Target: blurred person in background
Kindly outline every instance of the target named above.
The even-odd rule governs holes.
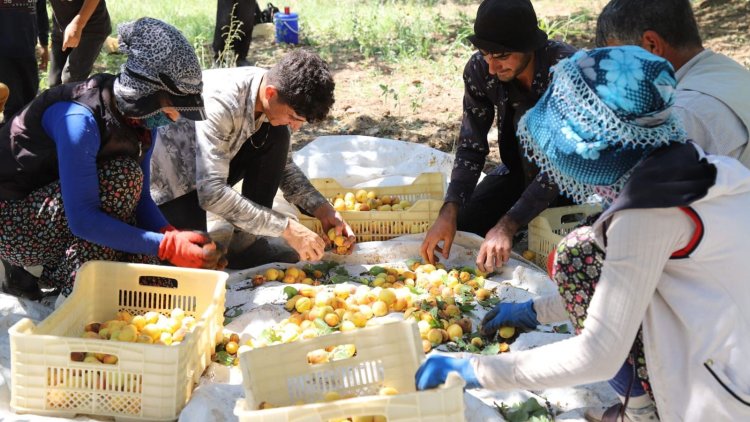
[[[46,0],[9,0],[0,2],[0,82],[6,86],[7,90],[0,88],[0,126],[11,119],[13,115],[34,98],[37,94],[39,86],[39,70],[46,70],[48,61],[49,23],[46,5]],[[41,48],[41,52],[37,63],[37,39]]]

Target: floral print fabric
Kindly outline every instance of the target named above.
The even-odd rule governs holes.
[[[71,293],[78,268],[84,263],[91,260],[103,260],[159,264],[159,259],[154,256],[128,254],[78,238],[71,233],[64,210],[59,180],[33,191],[26,198],[18,200],[0,200],[0,257],[14,265],[25,266],[43,265],[43,270],[39,284],[59,288],[62,295],[67,296]],[[135,225],[135,209],[140,197],[143,180],[143,174],[137,162],[129,158],[120,158],[100,163],[99,171],[101,210],[129,224]]]
[[[600,276],[605,254],[599,246],[595,243],[594,232],[591,226],[582,226],[572,231],[562,239],[556,250],[556,256],[552,271],[553,279],[557,284],[576,334],[580,334],[585,327],[586,311],[595,292]],[[654,399],[650,386],[644,352],[642,336],[642,329],[639,330],[628,358],[628,363],[635,366],[636,375],[644,390]]]

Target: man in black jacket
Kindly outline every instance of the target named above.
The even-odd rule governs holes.
[[[534,106],[550,83],[550,67],[575,53],[575,47],[559,42],[548,40],[547,34],[539,29],[535,12],[530,0],[484,0],[479,7],[474,26],[474,34],[469,39],[478,50],[469,60],[464,70],[464,85],[463,116],[451,180],[438,218],[428,232],[420,250],[424,261],[435,262],[435,252],[441,252],[447,259],[456,230],[472,232],[485,237],[477,258],[477,266],[485,272],[502,266],[509,259],[514,233],[553,202],[558,197],[558,188],[539,175],[537,169],[523,156],[515,133],[518,122],[525,112]],[[499,150],[502,164],[495,168],[477,185],[478,180],[490,148],[487,137],[494,121],[497,125]]]

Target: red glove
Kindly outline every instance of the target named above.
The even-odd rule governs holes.
[[[554,249],[549,253],[547,261],[547,272],[549,277],[553,280],[554,280],[555,273],[554,268],[555,270],[554,264],[555,266],[556,253],[556,249]]]
[[[170,231],[175,231],[178,229],[170,224],[168,224],[160,229],[159,232],[163,234]]]
[[[204,268],[215,269],[221,257],[221,253],[215,246],[208,235],[204,233],[193,231],[181,231],[175,230],[164,233],[164,237],[160,244],[158,254],[160,259],[169,261],[176,266],[194,268]]]

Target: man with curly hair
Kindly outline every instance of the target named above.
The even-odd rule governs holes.
[[[242,268],[275,261],[317,260],[321,258],[327,241],[297,222],[272,209],[274,197],[279,187],[287,200],[305,212],[318,218],[326,232],[332,228],[347,238],[346,245],[351,245],[355,240],[353,232],[331,205],[310,183],[289,154],[291,133],[307,122],[317,122],[325,118],[334,102],[334,81],[327,64],[315,53],[297,49],[287,54],[269,70],[253,67],[207,70],[203,72],[204,94],[207,118],[199,123],[181,120],[159,131],[159,138],[153,154],[151,193],[169,222],[177,227],[206,230],[206,210],[233,224],[235,230],[262,237],[246,249],[228,256],[230,268]],[[268,239],[282,237],[293,250],[279,256],[270,255]],[[233,186],[242,180],[241,192],[234,190]]]

